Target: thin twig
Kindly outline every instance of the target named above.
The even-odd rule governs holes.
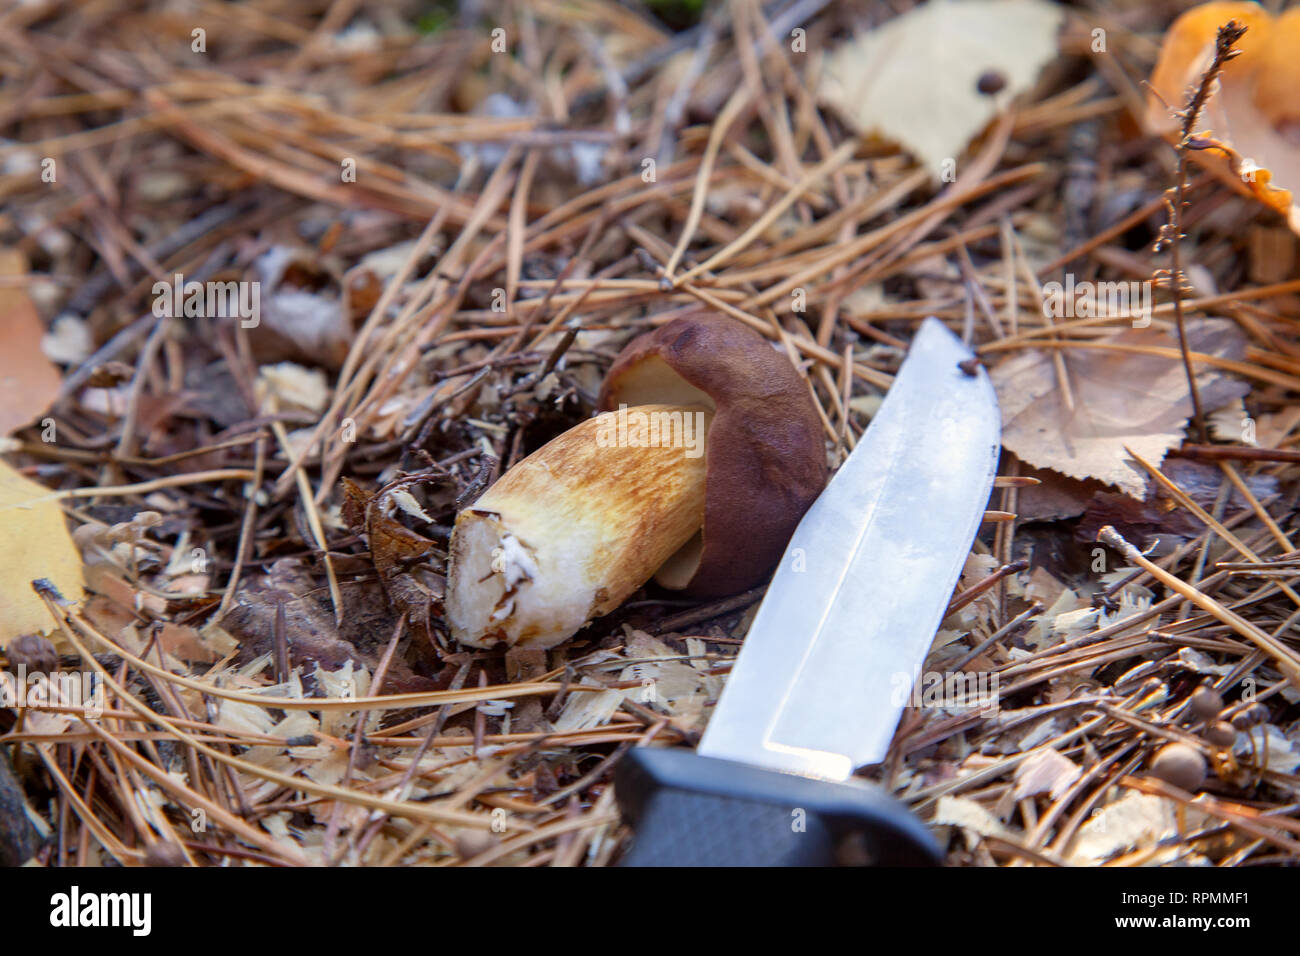
[[[1166,281],[1172,295],[1180,350],[1193,408],[1192,426],[1198,442],[1204,445],[1207,441],[1207,432],[1199,394],[1191,361],[1182,299],[1185,292],[1190,291],[1182,265],[1183,211],[1186,204],[1185,195],[1188,188],[1188,164],[1193,134],[1201,112],[1224,66],[1241,52],[1233,48],[1248,29],[1234,19],[1217,29],[1214,59],[1202,75],[1196,88],[1189,95],[1185,107],[1176,114],[1181,122],[1179,141],[1176,145],[1177,163],[1172,199],[1166,192],[1165,205],[1168,219],[1156,244],[1155,251],[1159,252],[1167,244],[1170,250],[1171,267],[1167,275],[1157,274],[1157,282]]]

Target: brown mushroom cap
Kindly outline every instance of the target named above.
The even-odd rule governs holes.
[[[1208,726],[1202,733],[1203,738],[1212,745],[1224,749],[1231,748],[1236,741],[1237,729],[1230,723],[1223,720],[1218,720]]]
[[[1207,768],[1206,760],[1195,747],[1180,741],[1164,745],[1150,760],[1147,768],[1155,776],[1174,786],[1190,791],[1198,790],[1205,780]]]
[[[701,598],[733,594],[757,584],[779,560],[800,519],[825,486],[828,472],[820,419],[808,386],[788,359],[756,332],[730,317],[705,311],[686,315],[632,341],[617,358],[602,386],[599,403],[602,410],[646,404],[702,404],[716,410],[706,440],[706,502],[702,533],[665,564],[658,576],[660,583]]]
[[[1190,710],[1195,717],[1201,720],[1213,720],[1223,708],[1224,704],[1223,698],[1212,686],[1202,685],[1193,692],[1190,698]]]

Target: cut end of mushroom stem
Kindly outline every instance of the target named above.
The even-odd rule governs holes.
[[[590,620],[614,609],[692,539],[704,522],[706,465],[703,440],[713,413],[700,406],[648,405],[604,413],[567,431],[513,467],[476,502],[458,515],[450,544],[450,569],[444,609],[454,640],[473,647],[513,646],[550,647],[568,638]]]
[[[612,610],[654,575],[663,586],[694,597],[720,597],[752,587],[774,567],[801,517],[826,484],[826,453],[812,392],[794,365],[758,334],[729,317],[702,311],[679,317],[629,342],[610,367],[597,402],[606,413],[575,427],[510,469],[484,496],[458,516],[452,538],[444,614],[456,641],[473,646],[552,646],[573,635],[590,620]]]

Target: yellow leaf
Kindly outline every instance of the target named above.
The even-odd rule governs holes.
[[[43,602],[32,589],[31,581],[43,578],[50,580],[65,598],[80,600],[82,590],[82,564],[80,555],[69,534],[61,507],[49,489],[25,478],[0,460],[0,649],[18,635],[49,630],[54,623]]]
[[[818,88],[819,97],[833,106],[861,133],[872,133],[900,143],[941,180],[956,175],[955,162],[970,140],[986,126],[1001,105],[1033,85],[1041,68],[1058,56],[1057,33],[1064,17],[1061,6],[1042,0],[932,0],[831,52]],[[1005,84],[995,97],[978,92],[980,77],[995,72]]]

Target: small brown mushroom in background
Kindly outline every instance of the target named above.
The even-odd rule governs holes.
[[[654,575],[662,586],[699,597],[723,596],[754,586],[774,567],[800,519],[826,484],[827,464],[819,417],[807,384],[787,358],[754,331],[730,318],[702,311],[682,317],[632,341],[615,360],[598,399],[604,413],[563,434],[516,465],[457,519],[451,541],[445,612],[454,639],[469,646],[522,645],[548,648],[566,639],[593,618],[610,612]]]
[[[1206,760],[1197,748],[1185,743],[1175,742],[1162,747],[1150,760],[1148,768],[1152,775],[1172,785],[1188,791],[1196,791],[1204,782],[1207,770]]]
[[[1196,719],[1203,721],[1213,720],[1223,708],[1224,704],[1222,696],[1209,685],[1203,685],[1196,688],[1190,697],[1189,702],[1191,712]]]
[[[1260,703],[1252,703],[1233,711],[1229,719],[1235,728],[1243,731],[1248,730],[1260,724],[1267,722],[1269,715],[1267,707]]]
[[[158,842],[150,845],[145,852],[144,865],[150,867],[173,868],[186,866],[188,862],[184,851],[177,843],[167,842]]]
[[[1219,720],[1210,724],[1201,734],[1207,742],[1220,749],[1230,749],[1236,741],[1237,731],[1230,722]]]
[[[58,668],[58,654],[53,644],[43,636],[36,634],[28,634],[19,637],[10,643],[6,652],[9,669],[15,671],[23,667],[28,674],[51,674]]]
[[[470,831],[466,830],[455,838],[455,849],[462,860],[467,860],[493,849],[500,844],[500,839],[493,833],[481,831]]]

